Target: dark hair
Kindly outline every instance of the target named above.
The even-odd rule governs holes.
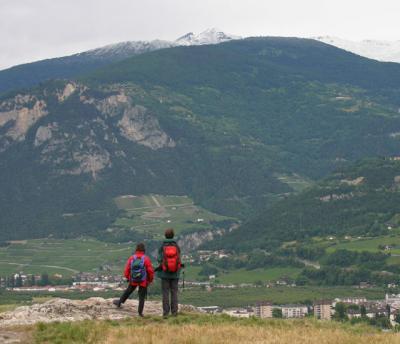
[[[170,239],[174,238],[174,230],[171,228],[169,228],[165,230],[165,238]]]
[[[139,243],[138,245],[137,243],[136,250],[137,251],[145,252],[145,247],[144,243]]]

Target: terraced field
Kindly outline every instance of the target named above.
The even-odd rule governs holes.
[[[400,255],[400,235],[393,235],[391,236],[385,236],[374,238],[362,238],[358,239],[356,238],[345,241],[338,242],[338,243],[331,246],[327,249],[328,253],[338,249],[344,249],[362,252],[363,251],[376,252],[382,251],[382,247],[389,246],[389,249],[385,252],[395,255]]]
[[[92,271],[106,265],[112,270],[120,272],[122,264],[132,251],[132,245],[128,244],[114,244],[101,242],[97,240],[89,238],[80,238],[82,239],[68,240],[42,239],[13,242],[9,246],[0,248],[0,275],[6,275],[19,272],[39,274],[46,272],[50,274],[58,273],[64,276],[70,276],[81,271]]]
[[[221,275],[218,279],[221,283],[231,284],[250,283],[255,283],[259,281],[264,283],[267,281],[273,281],[285,277],[295,278],[300,273],[301,269],[297,268],[285,267],[279,268],[271,268],[250,270],[240,269],[235,270]]]
[[[119,228],[134,230],[140,232],[151,233],[156,238],[160,238],[166,227],[170,227],[174,228],[177,234],[183,232],[203,229],[212,228],[212,221],[220,221],[230,219],[230,218],[213,213],[195,205],[189,197],[185,196],[172,196],[150,195],[139,196],[129,195],[125,195],[115,199],[117,206],[121,209],[125,210],[126,214],[118,219],[115,224]]]

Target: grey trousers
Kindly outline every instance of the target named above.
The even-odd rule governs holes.
[[[171,311],[172,315],[177,315],[178,311],[178,283],[179,279],[163,279],[161,280],[162,292],[163,315],[163,316],[167,316]]]
[[[142,315],[143,313],[144,306],[145,302],[145,299],[147,295],[147,289],[148,288],[139,286],[138,294],[139,296],[138,313]],[[122,304],[126,301],[136,288],[136,286],[133,286],[129,284],[127,288],[124,292],[120,298],[120,303],[122,303]]]

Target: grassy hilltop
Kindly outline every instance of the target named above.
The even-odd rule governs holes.
[[[325,344],[335,343],[354,344],[366,341],[371,344],[390,344],[398,343],[398,334],[388,333],[380,333],[375,329],[365,326],[347,326],[343,324],[332,322],[321,322],[310,319],[298,320],[263,320],[254,318],[250,319],[238,319],[221,316],[185,315],[174,319],[165,320],[155,317],[117,322],[113,321],[99,322],[40,324],[31,329],[30,336],[38,343],[106,343],[110,344],[123,342],[136,343],[235,343],[263,343],[290,344],[294,343]]]

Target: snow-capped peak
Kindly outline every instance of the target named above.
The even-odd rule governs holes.
[[[347,40],[336,37],[330,36],[320,36],[318,37],[314,37],[314,39],[337,47],[354,53],[362,56],[381,61],[396,62],[400,62],[400,41],[369,40],[355,41]]]
[[[224,33],[224,32],[215,28],[210,28],[198,34],[194,34],[193,32],[188,33],[181,37],[174,42],[178,45],[187,45],[185,46],[194,45],[216,44],[236,39],[240,39],[241,37]]]
[[[122,58],[131,56],[151,51],[176,46],[173,42],[164,41],[160,40],[154,40],[152,41],[129,41],[112,44],[91,50],[78,54],[84,56],[86,55],[99,58],[106,58],[115,56]]]
[[[152,40],[154,41],[127,41],[108,45],[77,54],[77,56],[98,59],[121,59],[140,54],[156,50],[178,46],[202,45],[209,44],[217,44],[235,39],[239,39],[242,37],[227,34],[220,30],[213,28],[204,31],[199,34],[195,34],[191,32],[181,37],[174,41]]]

